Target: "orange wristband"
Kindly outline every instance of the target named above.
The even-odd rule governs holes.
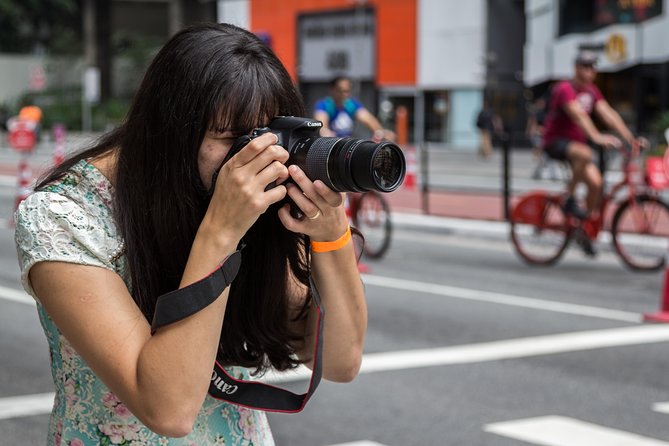
[[[351,238],[351,230],[349,225],[346,231],[341,237],[334,241],[326,242],[311,241],[311,248],[313,252],[321,253],[326,252],[334,251],[339,249],[346,245]]]

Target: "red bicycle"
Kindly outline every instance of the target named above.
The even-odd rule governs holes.
[[[362,193],[346,193],[346,205],[348,214],[354,226],[359,229],[364,237],[364,249],[363,254],[370,258],[378,259],[384,256],[390,246],[392,230],[391,214],[389,205],[387,201],[379,192],[373,190]]]
[[[660,198],[660,188],[667,185],[658,184],[638,169],[640,147],[635,143],[629,151],[622,151],[622,180],[615,184],[602,198],[598,215],[583,221],[565,214],[563,207],[567,193],[552,193],[545,191],[533,191],[522,196],[513,207],[511,213],[511,239],[516,252],[522,260],[533,265],[552,265],[563,255],[571,240],[587,237],[591,241],[596,241],[606,222],[612,217],[610,228],[611,240],[616,253],[627,267],[640,271],[654,271],[665,267],[665,260],[669,250],[669,205]]]

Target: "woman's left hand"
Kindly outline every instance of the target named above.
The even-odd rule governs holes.
[[[306,234],[314,241],[332,241],[337,239],[345,233],[349,223],[343,206],[344,198],[342,193],[336,192],[329,188],[320,180],[313,182],[308,178],[302,169],[295,165],[291,165],[288,170],[291,177],[295,184],[290,183],[286,184],[287,194],[298,207],[304,216],[300,220],[290,215],[290,206],[286,205],[279,210],[279,217],[285,227],[291,231]]]

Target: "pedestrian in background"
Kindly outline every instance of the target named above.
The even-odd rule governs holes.
[[[311,278],[327,311],[323,340],[323,378],[341,382],[351,381],[359,371],[367,321],[365,299],[341,194],[309,179],[296,165],[286,166],[289,155],[272,132],[251,140],[226,162],[225,158],[238,136],[267,125],[274,115],[304,116],[304,105],[285,68],[267,45],[252,34],[236,26],[211,24],[185,28],[168,41],[151,63],[124,123],[87,150],[74,155],[48,173],[16,211],[16,242],[24,288],[33,296],[49,345],[56,396],[48,434],[47,445],[141,444],[146,445],[274,445],[265,413],[217,400],[207,394],[215,359],[225,366],[231,376],[248,378],[251,373],[312,365],[317,314],[309,284]],[[211,283],[212,271],[233,282],[202,293],[207,305],[185,318],[152,330],[158,298],[170,293],[188,302],[194,285]],[[298,220],[292,216],[285,198],[290,198],[306,217]],[[236,275],[226,268],[239,261]]]
[[[476,120],[476,126],[479,130],[480,136],[479,154],[482,158],[487,159],[491,157],[493,153],[493,136],[503,134],[503,124],[500,117],[496,114],[490,105],[489,101],[485,99],[483,107],[478,114]]]
[[[7,124],[10,117],[9,109],[5,106],[0,106],[0,146],[5,145],[6,141],[6,137],[8,130]]]

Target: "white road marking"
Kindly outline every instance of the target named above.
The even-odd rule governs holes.
[[[24,304],[35,305],[35,300],[29,295],[25,291],[7,287],[0,286],[0,298],[3,299]]]
[[[669,325],[645,325],[631,327],[559,334],[448,347],[364,354],[360,374],[387,371],[483,362],[508,359],[515,359],[534,356],[582,351],[601,348],[627,346],[669,341]],[[18,416],[26,416],[47,413],[51,410],[53,394],[44,394],[5,398],[0,398],[0,419]],[[311,377],[311,371],[302,365],[293,371],[280,373],[268,372],[261,380],[268,383],[283,383],[307,380]]]
[[[576,332],[523,338],[447,347],[364,354],[360,373],[368,373],[419,368],[484,362],[590,350],[602,348],[628,346],[669,341],[669,325],[645,325],[639,326]],[[262,380],[273,383],[299,381],[309,379],[311,371],[303,366],[292,371],[281,373],[268,372]]]
[[[48,413],[51,412],[54,402],[55,393],[50,393],[37,394],[2,398],[0,400],[0,419],[5,419],[24,416],[29,416]]]
[[[653,410],[657,412],[662,413],[669,414],[669,402],[663,402],[659,403],[655,403],[653,406]]]
[[[643,318],[641,314],[637,313],[583,305],[551,301],[499,293],[421,282],[417,281],[365,274],[362,281],[367,285],[435,295],[466,300],[499,304],[584,316],[627,322],[642,322]]]
[[[669,446],[669,443],[651,438],[628,432],[597,425],[579,420],[560,416],[545,416],[490,424],[483,427],[485,431],[502,436],[541,446],[591,446],[595,445],[636,446]]]
[[[357,442],[341,443],[329,446],[385,446],[385,445],[372,441],[355,441]]]
[[[643,316],[637,313],[576,304],[565,303],[484,291],[414,281],[373,275],[363,275],[363,282],[368,285],[443,296],[453,298],[513,306],[577,315],[627,322],[633,322],[638,323],[643,321]],[[26,304],[34,305],[34,299],[23,291],[0,286],[0,298]]]

